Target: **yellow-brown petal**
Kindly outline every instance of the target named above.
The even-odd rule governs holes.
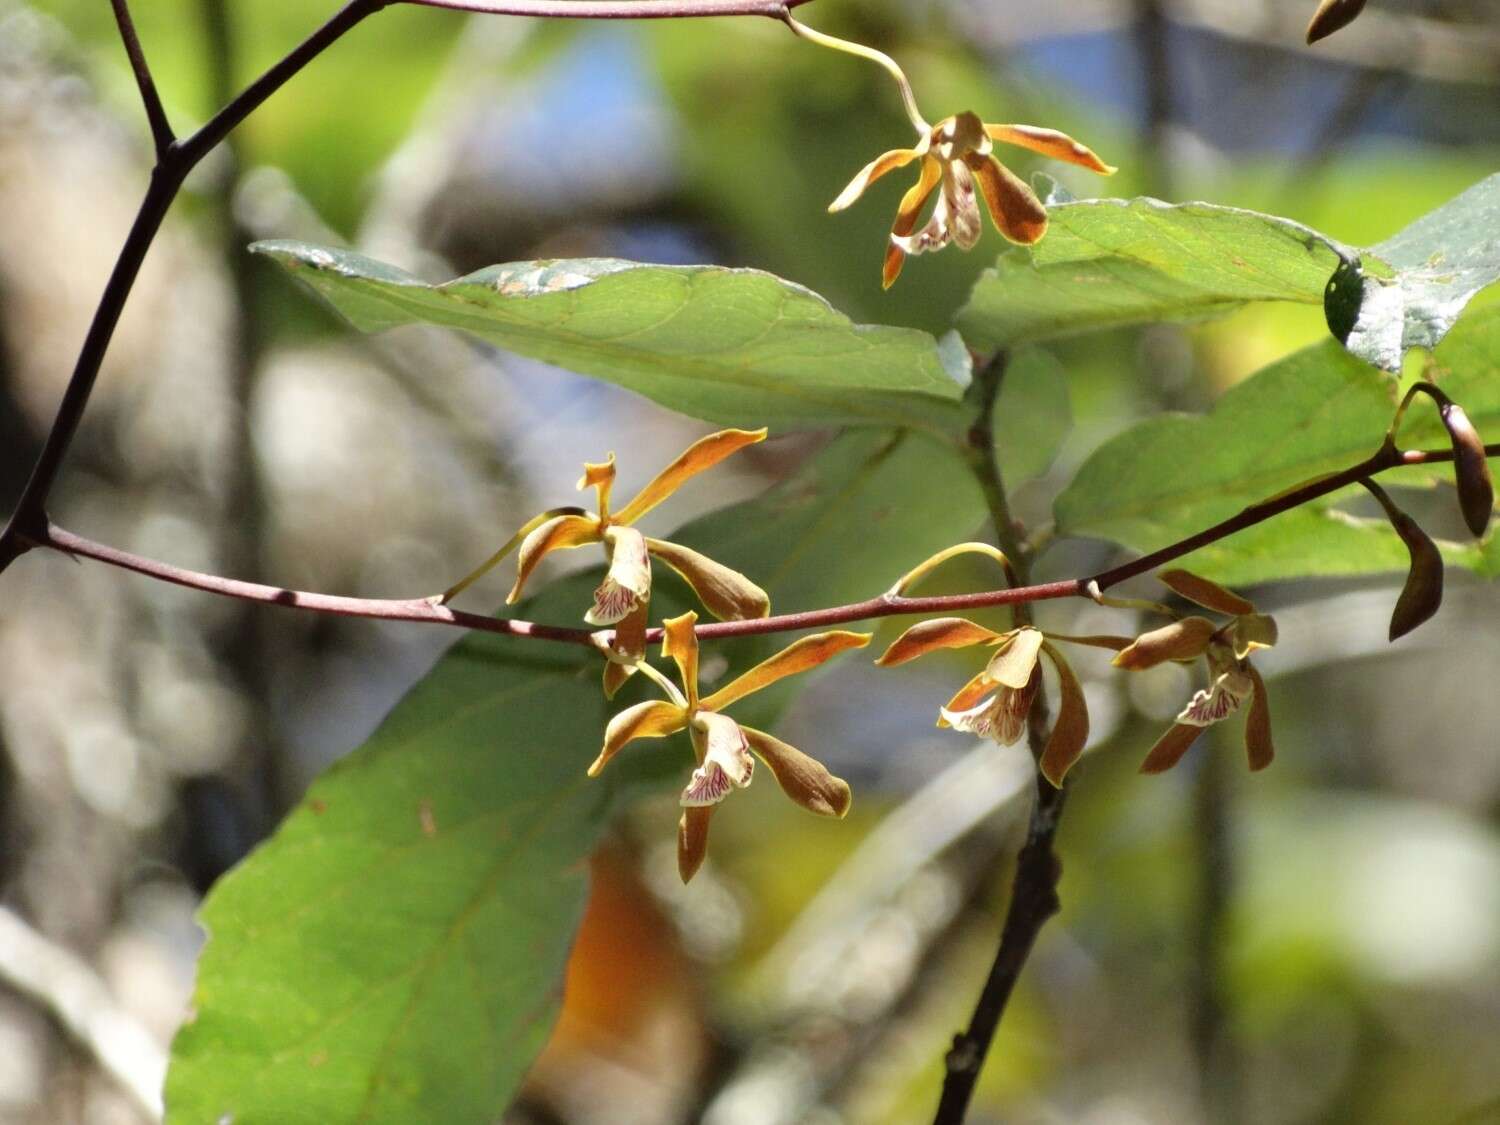
[[[701,761],[678,800],[685,807],[696,807],[721,803],[735,788],[746,788],[753,778],[754,760],[745,731],[730,717],[716,713],[699,711],[691,721],[695,751]]]
[[[628,524],[636,521],[671,495],[693,476],[710,468],[745,446],[763,441],[768,431],[762,428],[754,431],[730,429],[708,435],[695,442],[645,486],[614,518],[614,522]]]
[[[747,695],[760,690],[781,679],[816,667],[841,652],[866,645],[872,637],[866,634],[838,630],[811,635],[800,639],[702,700],[701,707],[711,711],[719,711]]]
[[[680,878],[684,884],[688,883],[699,870],[706,856],[709,828],[715,805],[686,808],[679,824],[678,861]]]
[[[661,700],[653,700],[634,705],[614,716],[607,725],[603,746],[600,754],[587,772],[590,777],[597,776],[619,750],[632,741],[645,738],[662,738],[685,728],[687,717],[686,711],[674,703]]]
[[[628,663],[644,659],[646,647],[645,635],[647,630],[649,611],[649,604],[642,604],[616,625],[611,647],[618,656]]]
[[[1158,580],[1186,599],[1211,610],[1230,616],[1248,615],[1255,612],[1254,604],[1242,597],[1209,580],[1181,569],[1173,569],[1157,574]]]
[[[1245,742],[1250,769],[1254,771],[1262,769],[1271,764],[1274,757],[1274,748],[1272,740],[1271,719],[1265,683],[1253,667],[1247,666],[1245,671],[1254,684],[1254,693],[1245,730]]]
[[[895,237],[907,237],[915,229],[922,208],[942,178],[942,167],[939,161],[929,156],[923,159],[918,182],[906,192],[901,201],[890,233]],[[906,252],[888,240],[882,275],[883,289],[889,289],[901,272]]]
[[[647,547],[651,554],[665,562],[689,584],[707,609],[721,620],[746,620],[767,616],[770,609],[770,597],[758,586],[742,574],[695,551],[672,542],[647,538]]]
[[[1044,777],[1056,787],[1061,787],[1066,774],[1083,753],[1089,734],[1089,719],[1086,702],[1081,683],[1067,662],[1053,645],[1045,644],[1043,650],[1051,660],[1059,675],[1060,699],[1057,718],[1039,762],[1040,769]]]
[[[903,267],[906,254],[902,248],[892,243],[887,243],[882,269],[882,290],[888,290],[899,277]]]
[[[602,682],[603,692],[607,700],[612,700],[619,690],[635,672],[634,666],[621,663],[611,660],[606,660],[603,673]]]
[[[584,618],[587,623],[595,625],[613,625],[640,611],[648,605],[651,591],[651,567],[645,538],[637,529],[621,526],[611,526],[603,534],[610,563],[605,578],[594,592],[592,605]]]
[[[575,548],[591,542],[599,542],[601,537],[597,521],[587,516],[563,515],[544,523],[525,538],[518,551],[516,582],[507,598],[509,604],[519,600],[524,584],[545,555],[555,550]]]
[[[591,487],[597,489],[598,509],[602,516],[608,516],[611,487],[616,477],[615,456],[612,451],[603,463],[585,463],[584,472],[576,486],[579,492]]]
[[[974,174],[994,225],[1008,240],[1024,245],[1034,244],[1045,235],[1048,223],[1046,209],[1029,186],[992,156],[972,154],[964,159]]]
[[[819,815],[843,818],[847,813],[852,802],[851,790],[847,783],[831,774],[821,763],[793,747],[764,732],[744,726],[743,731],[752,749],[766,764],[787,796],[800,806]]]
[[[841,211],[854,203],[872,183],[891,171],[904,166],[920,156],[916,149],[896,149],[882,154],[863,168],[828,207],[830,213]]]
[[[1174,767],[1192,745],[1203,728],[1186,724],[1177,724],[1170,728],[1151,749],[1138,771],[1144,774],[1152,774],[1164,772]]]
[[[1037,629],[1027,626],[1013,631],[989,661],[984,674],[994,683],[1018,690],[1025,688],[1030,683],[1044,641],[1043,634]]]
[[[645,657],[645,635],[648,623],[649,605],[642,603],[615,627],[603,676],[603,688],[606,699],[612,699],[619,689],[636,671],[635,664]]]
[[[1103,175],[1112,175],[1117,169],[1104,162],[1088,148],[1062,132],[1052,129],[1016,124],[985,124],[985,130],[992,139],[1028,149],[1051,158],[1082,166]]]
[[[990,679],[984,670],[972,677],[940,710],[937,724],[940,728],[950,726],[945,713],[962,713],[972,710],[984,697],[997,691],[997,685]]]
[[[1168,661],[1194,660],[1205,653],[1218,627],[1210,620],[1197,616],[1191,616],[1143,634],[1116,655],[1112,662],[1114,666],[1131,671],[1144,670]]]
[[[696,613],[690,611],[678,617],[665,620],[663,624],[662,656],[672,658],[677,664],[689,706],[698,706],[698,675],[699,647],[694,629],[697,619]]]
[[[948,617],[923,621],[911,627],[895,640],[875,662],[880,667],[895,667],[933,651],[966,647],[1000,640],[1004,636],[964,618]]]
[[[1030,708],[1035,696],[1035,688],[1019,689],[992,685],[993,695],[965,711],[941,710],[939,726],[989,739],[1002,746],[1009,746],[1020,740],[1026,732]]]

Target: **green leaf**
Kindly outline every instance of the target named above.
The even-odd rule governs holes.
[[[1435,348],[1474,295],[1500,277],[1500,174],[1486,179],[1368,251],[1356,251],[1302,224],[1265,214],[1197,202],[1169,205],[1155,199],[1066,201],[1051,205],[1049,233],[1036,247],[1010,249],[979,281],[958,317],[958,327],[972,348],[985,353],[1022,343],[1135,324],[1191,320],[1224,313],[1250,301],[1277,300],[1323,305],[1330,330],[1354,355],[1384,370],[1397,372],[1409,347]]]
[[[341,1122],[496,1121],[549,1034],[560,1000],[560,977],[585,898],[587,858],[629,771],[590,782],[584,771],[598,748],[604,720],[596,656],[581,649],[475,634],[452,649],[362,747],[326,772],[272,838],[214,887],[201,913],[210,938],[201,958],[192,1018],[176,1037],[167,1088],[169,1121],[334,1125]],[[526,605],[527,614],[567,621],[588,598],[585,580],[575,580]]]
[[[1261,213],[1197,202],[1170,205],[1150,198],[1106,199],[1059,203],[1049,208],[1049,233],[1036,246],[1011,248],[980,278],[956,322],[972,349],[986,353],[1023,343],[1136,324],[1190,320],[1220,314],[1251,300],[1282,300],[1314,304],[1322,302],[1330,275],[1353,251],[1301,224]]]
[[[1024,348],[1009,361],[996,407],[994,431],[1003,479],[1009,489],[1043,474],[1048,470],[1072,427],[1072,415],[1066,370],[1054,356],[1040,348]]]
[[[1331,287],[1330,301],[1337,299],[1333,289],[1341,280],[1347,291],[1358,296],[1357,313],[1345,333],[1330,310],[1330,326],[1351,351],[1385,370],[1398,371],[1405,352],[1411,347],[1436,348],[1475,294],[1500,278],[1500,177],[1499,173],[1484,180],[1371,249],[1370,254],[1396,269],[1393,279],[1363,276],[1338,278]]]
[[[1160,548],[1237,514],[1241,509],[1309,479],[1353,465],[1378,449],[1395,407],[1394,385],[1330,341],[1304,350],[1265,369],[1228,392],[1208,415],[1157,417],[1127,431],[1098,449],[1056,501],[1054,510],[1060,535],[1107,538],[1142,553]],[[1405,569],[1408,555],[1398,539],[1383,520],[1354,519],[1333,507],[1337,497],[1284,514],[1188,556],[1182,565],[1230,584],[1315,575],[1353,575]],[[1461,322],[1436,351],[1444,389],[1464,406],[1483,434],[1500,434],[1500,382],[1492,375],[1500,361],[1500,309],[1481,311]],[[1448,440],[1439,422],[1417,404],[1400,434],[1403,447],[1447,448]],[[1468,543],[1441,544],[1449,561],[1487,574],[1498,571],[1494,535],[1483,549]],[[1451,467],[1440,464],[1403,470],[1391,479],[1417,487],[1451,479]]]
[[[442,285],[431,285],[361,255],[291,242],[260,242],[252,248],[280,262],[361,330],[376,331],[417,323],[460,329],[511,351],[622,385],[674,410],[718,424],[804,428],[844,424],[906,425],[951,434],[961,423],[960,394],[967,372],[947,368],[935,338],[918,330],[854,324],[811,291],[759,271],[708,267],[647,266],[611,259],[560,260],[495,266]]]

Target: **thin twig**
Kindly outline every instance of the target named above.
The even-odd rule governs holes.
[[[966,594],[919,597],[883,596],[839,606],[749,620],[708,622],[696,626],[697,636],[706,640],[824,628],[891,616],[952,613],[997,606],[1017,606],[1044,600],[1091,596],[1090,589],[1104,590],[1278,515],[1394,467],[1453,461],[1453,449],[1400,451],[1388,446],[1370,458],[1346,470],[1310,482],[1246,509],[1210,528],[1134,560],[1091,576]],[[218,595],[335,615],[444,625],[480,631],[591,646],[611,633],[467,613],[440,604],[437,596],[403,599],[364,599],[293,590],[189,570],[114,548],[46,523],[40,529],[20,533],[21,549],[48,548],[130,570],[156,579]],[[1500,457],[1500,442],[1485,447],[1488,457]],[[647,631],[648,642],[661,640],[660,627]]]
[[[158,162],[163,159],[176,139],[161,101],[136,31],[126,0],[111,0],[120,36],[137,83],[152,135]]]
[[[997,954],[966,1031],[955,1037],[953,1046],[945,1058],[947,1071],[933,1125],[956,1125],[964,1121],[976,1082],[1001,1017],[1041,928],[1060,908],[1057,890],[1062,868],[1053,848],[1068,789],[1054,787],[1039,778],[1037,795],[1025,844],[1017,855],[1015,877]]]
[[[998,546],[1007,559],[1007,577],[1012,587],[1026,585],[1031,554],[1013,517],[995,446],[994,429],[994,413],[1009,361],[1009,353],[1001,351],[976,372],[967,397],[975,409],[974,419],[965,435],[963,452],[980,486],[994,526]]]
[[[1059,908],[1057,886],[1062,871],[1053,845],[1067,790],[1051,785],[1038,771],[1026,842],[1018,853],[1010,897],[994,962],[979,996],[967,1028],[955,1037],[945,1057],[944,1083],[934,1120],[937,1124],[962,1122],[1003,1012],[1041,928]],[[1010,561],[1008,569],[1013,586],[1030,584],[1032,556],[1013,517],[993,435],[994,413],[1008,365],[1008,356],[1002,352],[976,373],[969,397],[976,407],[975,418],[967,434],[965,451],[986,498],[998,542]],[[1033,756],[1039,758],[1046,743],[1047,707],[1044,691],[1038,686],[1028,716],[1028,739]],[[1033,623],[1029,603],[1019,603],[1013,608],[1016,626]]]

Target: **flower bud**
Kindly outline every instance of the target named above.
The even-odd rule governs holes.
[[[1191,616],[1140,635],[1113,659],[1114,666],[1133,671],[1144,670],[1168,661],[1191,661],[1204,654],[1218,628],[1214,623],[1200,616]]]
[[[1461,509],[1468,527],[1476,537],[1482,537],[1487,529],[1494,505],[1494,489],[1483,441],[1462,407],[1448,401],[1439,407],[1442,420],[1449,433],[1454,452],[1455,477]]]
[[[1392,525],[1407,547],[1411,561],[1407,579],[1394,609],[1389,628],[1389,640],[1393,641],[1410,632],[1433,616],[1440,607],[1443,590],[1444,564],[1438,549],[1432,540],[1414,520],[1404,512],[1397,510],[1389,513]]]

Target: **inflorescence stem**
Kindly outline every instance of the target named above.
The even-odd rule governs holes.
[[[823,628],[891,616],[952,613],[982,608],[1075,597],[1092,598],[1090,588],[1107,589],[1269,519],[1391,468],[1453,461],[1452,449],[1401,451],[1385,445],[1375,455],[1343,471],[1324,476],[1254,505],[1207,529],[1131,561],[1090,576],[964,594],[921,597],[883,596],[838,606],[748,620],[708,622],[696,626],[696,635],[705,640]],[[24,546],[50,548],[81,558],[88,558],[178,585],[233,598],[343,616],[418,622],[595,647],[601,631],[493,617],[455,610],[441,603],[441,595],[407,599],[364,599],[292,590],[189,570],[92,541],[47,522],[40,528],[20,531]],[[1500,457],[1500,442],[1484,447],[1487,457]],[[660,627],[647,631],[648,643],[661,640]]]
[[[905,111],[919,136],[928,134],[932,127],[923,117],[917,104],[912,86],[901,67],[888,55],[872,47],[842,39],[813,29],[795,19],[786,9],[778,15],[795,34],[816,44],[875,62],[887,71],[897,83]]]

